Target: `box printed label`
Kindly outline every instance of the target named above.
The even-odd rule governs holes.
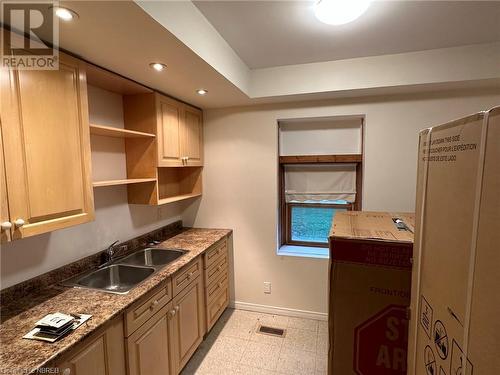
[[[431,347],[430,346],[426,346],[424,350],[424,362],[427,375],[437,375],[437,368],[435,356],[433,351]]]
[[[459,346],[457,342],[453,339],[452,351],[451,356],[450,375],[473,375],[473,366],[469,359],[466,358],[462,350]]]
[[[434,331],[433,338],[435,345],[436,351],[440,358],[444,360],[448,357],[449,351],[449,342],[447,332],[443,323],[439,320],[437,320],[434,326]]]
[[[421,295],[421,300],[420,307],[421,309],[419,318],[420,324],[426,333],[429,339],[431,338],[431,334],[433,318],[433,310],[432,308],[423,295]]]

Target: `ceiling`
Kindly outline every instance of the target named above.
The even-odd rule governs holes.
[[[229,102],[233,105],[248,103],[248,97],[167,30],[155,21],[132,1],[100,1],[60,1],[61,6],[66,6],[78,13],[79,18],[73,22],[59,22],[59,41],[62,48],[83,58],[88,61],[141,83],[147,86],[202,108],[220,106]],[[149,67],[150,62],[161,62],[167,64],[167,69],[160,74]],[[210,94],[202,97],[195,92],[200,88],[209,88]]]
[[[242,29],[237,39],[247,41],[240,47],[248,52],[249,58],[258,60],[258,64],[294,64],[314,57],[313,51],[320,52],[314,43],[306,42],[313,30],[325,32],[325,26],[307,17],[301,17],[290,10],[308,9],[306,2],[271,2],[265,1],[245,2],[201,3],[163,1],[155,3],[157,13],[149,13],[132,1],[60,1],[61,5],[69,7],[78,13],[79,18],[73,22],[60,22],[59,39],[61,48],[90,62],[138,82],[146,86],[202,108],[226,107],[264,103],[356,97],[434,91],[494,88],[498,90],[500,79],[500,70],[497,63],[500,56],[500,43],[475,45],[472,52],[451,52],[447,50],[423,51],[424,56],[391,55],[372,58],[325,62],[326,66],[301,65],[251,70],[240,60],[231,47],[231,38],[225,34],[221,36],[198,9],[220,9],[222,18],[234,11],[234,19],[228,23],[233,31]],[[454,2],[445,22],[452,35],[419,36],[410,44],[412,48],[429,48],[433,38],[459,44],[466,44],[499,40],[499,2],[479,3],[478,8],[472,8],[469,3]],[[379,48],[395,48],[401,39],[413,37],[396,30],[391,36],[387,35],[386,19],[399,15],[407,21],[396,21],[400,28],[413,21],[408,15],[401,14],[401,4],[392,2],[379,5],[387,7],[385,11],[375,3],[371,17],[381,17],[376,29],[386,33],[384,44],[376,31],[360,36],[348,27],[342,32],[343,39],[330,43],[328,60],[340,56],[341,52],[353,57],[357,52],[381,53],[381,49],[374,52],[377,43]],[[168,68],[160,74],[149,67],[149,62],[163,62]],[[348,37],[354,41],[366,43],[365,47],[346,48],[345,44]],[[228,50],[242,63],[236,67],[227,62]],[[358,32],[375,29],[374,19],[364,26],[357,24]],[[231,76],[231,72],[248,80],[249,90]],[[283,36],[283,31],[273,26],[280,24],[288,29],[291,36]],[[195,91],[200,88],[208,89],[209,95],[200,96]],[[461,29],[456,26],[460,17],[464,18],[468,11],[467,22],[463,22]],[[438,26],[436,12],[429,12],[428,17]],[[285,9],[289,16],[285,23],[279,8]],[[424,18],[422,10],[414,9],[417,18]],[[447,6],[439,2],[440,16]],[[420,6],[427,10],[428,3],[419,1]],[[476,19],[489,8],[480,23]],[[242,9],[247,9],[247,19],[243,19]],[[171,15],[166,21],[157,15]],[[447,68],[456,61],[454,69]],[[374,43],[366,42],[370,37]]]
[[[316,19],[313,12],[314,1],[194,1],[195,5],[241,58],[251,68],[260,68],[390,54],[450,47],[469,44],[486,43],[500,40],[500,1],[377,1],[372,3],[366,12],[357,21],[341,26],[334,26],[323,24]]]

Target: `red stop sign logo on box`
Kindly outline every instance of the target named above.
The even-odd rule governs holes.
[[[354,352],[354,369],[357,374],[362,375],[401,375],[406,374],[406,369],[407,365],[406,361],[408,336],[408,320],[406,314],[406,306],[390,305],[360,325],[355,329]]]

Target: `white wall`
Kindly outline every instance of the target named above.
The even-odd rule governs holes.
[[[342,100],[208,110],[205,114],[205,148],[204,193],[201,201],[194,202],[183,216],[187,224],[204,227],[225,227],[234,229],[235,301],[324,313],[327,311],[327,260],[277,256],[277,186],[278,120],[303,117],[350,115],[365,114],[365,162],[363,208],[367,210],[413,211],[414,207],[418,130],[500,104],[500,93],[484,93],[467,96],[439,96],[435,95],[370,99],[356,101]],[[263,281],[272,281],[272,295],[263,294]]]
[[[0,289],[5,288],[100,251],[116,240],[125,241],[180,219],[185,203],[179,203],[159,207],[140,205],[128,205],[127,200],[127,188],[122,186],[94,188],[95,211],[96,217],[93,222],[12,242],[1,246],[0,253]],[[94,179],[120,178],[126,176],[123,140],[101,137],[92,137]],[[94,87],[89,86],[89,106],[91,122],[103,125],[123,127],[122,105],[120,96]]]
[[[306,119],[299,121],[280,121],[279,126],[279,156],[292,155],[316,155],[339,154],[357,154],[361,153],[362,141],[361,142],[362,123],[363,119],[361,117],[348,119],[335,117],[323,118],[317,121]]]
[[[404,86],[498,79],[500,75],[500,42],[429,50],[387,55],[364,57],[332,61],[275,67],[252,70],[250,96],[253,98],[326,92],[335,92]]]

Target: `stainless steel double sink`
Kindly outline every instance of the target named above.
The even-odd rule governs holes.
[[[176,249],[146,248],[133,253],[106,266],[71,278],[62,283],[66,286],[89,288],[111,293],[124,294],[143,281],[170,263],[182,256],[187,251]]]

